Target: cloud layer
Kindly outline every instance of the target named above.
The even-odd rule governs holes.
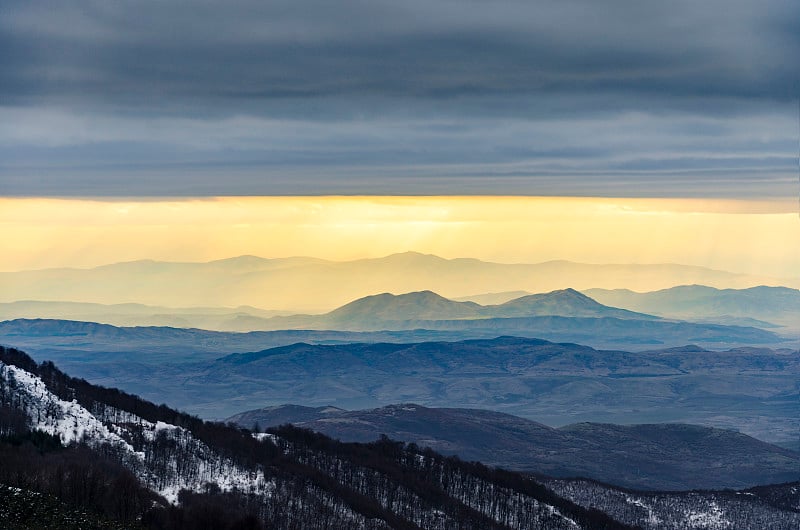
[[[594,1],[370,1],[216,2],[184,1],[58,2],[9,0],[0,19],[0,191],[4,195],[181,195],[351,193],[491,193],[671,196],[779,196],[795,193],[800,34],[800,5],[795,0],[674,2]]]

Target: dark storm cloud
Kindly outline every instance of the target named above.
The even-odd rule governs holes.
[[[708,194],[719,187],[714,177],[744,181],[757,175],[787,183],[794,122],[785,116],[800,86],[800,4],[796,0],[643,2],[639,1],[354,1],[97,1],[51,2],[6,0],[0,9],[0,121],[0,194],[80,194],[159,193],[145,182],[161,183],[169,193],[189,193],[192,185],[209,194],[227,193],[214,177],[226,172],[236,193],[344,192],[358,186],[361,192],[493,192],[495,185],[477,185],[470,175],[516,175],[508,193],[569,192],[586,181],[569,175],[595,174],[596,187],[613,186],[608,172],[636,171],[641,186],[656,182],[655,171],[696,171]]]
[[[797,53],[800,48],[800,6],[795,0],[672,2],[610,1],[520,2],[498,1],[403,2],[307,1],[295,2],[10,2],[3,17],[4,97],[11,98],[60,97],[114,99],[188,97],[222,99],[363,94],[413,97],[590,90],[656,93],[675,96],[794,97],[798,79]]]

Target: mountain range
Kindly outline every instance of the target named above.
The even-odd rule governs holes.
[[[542,294],[524,296],[501,304],[484,306],[471,302],[461,302],[450,300],[430,291],[394,295],[385,293],[356,300],[326,314],[263,317],[247,313],[227,314],[222,309],[200,308],[185,313],[185,317],[234,328],[238,331],[251,329],[279,331],[295,330],[366,331],[408,331],[401,340],[477,338],[486,338],[504,335],[543,337],[551,340],[577,342],[603,347],[626,346],[680,345],[688,342],[731,346],[745,344],[774,344],[784,339],[774,333],[751,326],[704,324],[663,319],[659,317],[603,305],[571,288]],[[89,312],[98,320],[114,319],[103,311],[113,307],[130,308],[131,316],[122,319],[162,319],[160,315],[148,315],[149,307],[132,304],[121,306],[93,306],[89,304],[56,303],[49,310],[46,303],[30,302],[5,304],[0,311],[23,307],[30,312],[57,313],[67,307]],[[43,323],[24,323],[24,319],[16,319],[17,334],[31,335],[20,328],[48,327]],[[138,328],[128,332],[134,340],[149,333],[146,329]],[[349,334],[350,341],[395,340],[391,338],[360,338]],[[162,316],[167,323],[184,317],[174,314]],[[267,341],[260,346],[275,344],[264,335],[251,335]],[[175,337],[181,333],[174,330],[168,334]],[[294,334],[296,341],[304,340],[301,335]],[[53,330],[50,334],[60,335],[64,333]],[[239,337],[230,342],[243,343]],[[49,334],[33,332],[33,336]],[[93,328],[92,333],[104,328]]]
[[[659,321],[608,318],[532,317],[525,319],[498,319],[518,323],[523,337],[497,339],[497,330],[490,328],[464,331],[462,320],[437,322],[453,325],[453,330],[412,330],[367,332],[289,330],[270,332],[231,333],[160,327],[121,328],[102,324],[52,320],[20,320],[0,322],[0,343],[25,348],[39,361],[53,360],[78,376],[178,406],[208,418],[223,418],[257,403],[278,404],[292,401],[314,406],[331,404],[348,409],[370,408],[392,403],[414,401],[426,406],[484,408],[500,410],[557,426],[577,422],[645,423],[675,421],[733,428],[769,442],[795,444],[798,425],[796,410],[798,369],[796,351],[790,342],[777,350],[745,343],[731,348],[715,341],[689,347],[686,339],[702,333],[711,339],[730,337],[738,328]],[[645,342],[635,352],[623,347],[633,339]],[[594,347],[575,345],[577,335],[586,337]],[[536,339],[539,330],[558,342]],[[744,327],[741,339],[754,338]],[[496,319],[482,319],[471,322],[493,323]]]
[[[7,528],[284,528],[444,529],[453,528],[477,529],[550,528],[556,530],[604,528],[611,530],[631,528],[599,512],[592,512],[556,495],[529,477],[466,463],[388,439],[365,445],[343,444],[310,431],[285,428],[262,434],[203,420],[113,389],[103,388],[69,377],[49,362],[38,365],[19,350],[0,348],[0,500],[11,500],[0,505],[0,526]],[[40,512],[44,494],[52,496],[44,514]],[[93,518],[98,526],[86,525]]]
[[[720,528],[792,530],[800,523],[798,483],[767,485],[742,490],[674,492],[634,491],[582,478],[564,479],[508,471],[439,454],[429,448],[385,437],[371,443],[344,443],[312,431],[289,426],[271,428],[264,433],[206,421],[112,388],[105,388],[68,376],[51,363],[38,363],[19,350],[0,347],[0,526],[11,528],[152,528],[156,529],[233,528],[259,530],[263,528],[355,528],[374,529],[619,530],[677,528]],[[622,428],[627,444],[610,450],[645,444],[717,443],[728,449],[730,442],[768,457],[766,446],[734,434],[683,426],[636,426]],[[606,436],[614,436],[614,426],[589,426],[606,428]],[[773,458],[789,454],[773,449]],[[611,448],[614,440],[601,440]]]
[[[383,332],[388,331],[403,331],[414,332],[397,335],[399,340],[485,338],[507,335],[542,337],[552,340],[578,342],[605,347],[619,345],[680,345],[689,342],[726,345],[749,344],[774,344],[784,339],[774,333],[751,326],[729,326],[665,320],[659,317],[603,305],[570,288],[548,293],[524,296],[498,305],[483,306],[472,302],[461,302],[450,300],[430,291],[394,295],[387,293],[360,298],[326,314],[264,317],[241,313],[232,317],[221,309],[199,308],[185,316],[211,323],[211,319],[224,319],[238,331],[253,329],[268,331],[314,330]],[[95,306],[88,304],[54,303],[50,310],[44,302],[0,304],[0,312],[19,306],[28,308],[28,312],[57,313],[63,308],[78,307],[80,311],[90,310],[97,320],[109,320],[102,312],[111,307],[132,308],[132,319],[160,319],[157,315],[147,315],[148,307],[132,304],[121,306]],[[64,334],[57,327],[81,328],[78,324],[36,322],[38,319],[14,319],[15,325],[0,327],[0,335],[6,333],[39,336]],[[147,325],[128,329],[129,341],[148,335]],[[352,341],[395,340],[385,334],[382,338],[364,338],[345,334],[339,339]],[[255,333],[244,336],[265,340],[261,347],[275,343],[267,335]],[[242,337],[227,336],[231,343],[242,344]],[[103,328],[88,326],[86,333],[94,334]],[[179,331],[169,331],[162,339],[180,335]],[[163,319],[169,322],[181,317],[177,315],[166,315]],[[304,340],[302,335],[294,334],[296,341]],[[190,333],[213,336],[198,330]]]
[[[21,301],[0,303],[0,320],[27,319],[58,319],[93,322],[118,326],[165,326],[187,328],[195,328],[224,331],[251,331],[247,327],[249,320],[257,322],[278,315],[290,314],[291,312],[266,310],[250,306],[241,306],[233,308],[219,307],[175,307],[153,306],[135,303],[115,304],[102,304],[83,302],[46,301],[21,300]]]
[[[436,321],[466,321],[551,316],[647,320],[659,320],[659,317],[603,305],[573,289],[569,288],[547,293],[524,296],[501,304],[484,306],[470,301],[459,302],[445,298],[431,291],[414,292],[397,295],[386,293],[364,297],[322,315],[275,316],[262,322],[261,329],[338,329],[343,330],[426,329],[437,329]],[[464,323],[463,327],[503,326],[503,320],[496,322],[476,322]]]
[[[800,362],[795,351],[752,348],[712,351],[694,346],[633,353],[619,350],[598,350],[584,346],[533,339],[505,337],[495,339],[407,344],[294,345],[225,356],[200,370],[181,375],[182,390],[195,396],[193,407],[205,402],[211,386],[248,397],[241,402],[273,404],[291,402],[317,406],[330,405],[353,410],[412,400],[426,406],[485,408],[527,417],[553,426],[578,422],[645,423],[672,421],[732,427],[766,441],[792,441],[799,426],[796,411]]]
[[[48,299],[0,302],[0,320],[27,318],[47,318],[97,322],[121,326],[166,326],[240,332],[291,329],[333,329],[357,331],[395,330],[425,328],[453,332],[471,325],[441,322],[448,320],[483,320],[551,316],[599,318],[688,320],[697,323],[779,330],[783,335],[800,336],[800,290],[787,287],[761,285],[742,289],[720,289],[703,285],[681,285],[651,292],[593,287],[580,292],[571,286],[535,295],[523,290],[507,291],[450,298],[430,290],[393,294],[389,292],[367,295],[320,314],[300,314],[290,309],[315,289],[301,288],[290,297],[293,301],[278,309],[261,309],[276,301],[272,298],[259,300],[259,305],[173,307],[132,302],[120,303],[90,303],[93,282],[113,282],[115,277],[127,281],[140,272],[143,276],[136,281],[141,287],[126,298],[135,298],[163,280],[169,284],[158,286],[158,293],[171,296],[185,278],[201,275],[205,280],[193,290],[199,295],[212,284],[217,287],[246,280],[238,276],[280,274],[309,266],[321,266],[325,261],[310,259],[265,260],[253,257],[242,257],[216,262],[189,264],[134,262],[83,270],[63,269],[0,274],[0,286],[6,279],[10,282],[0,293],[0,297],[17,289],[16,280],[28,278],[38,288],[48,285]],[[447,260],[413,253],[369,261],[380,271],[386,268],[386,262],[409,260],[423,267],[425,260],[439,266],[456,266],[460,260]],[[501,321],[480,323],[485,333],[526,335],[530,323]],[[56,300],[50,297],[82,283],[90,288],[72,294],[75,300]],[[550,335],[546,338],[587,342],[587,335],[577,334],[574,338]],[[47,279],[51,274],[65,277],[50,286]],[[545,336],[547,329],[534,326],[537,336]],[[226,292],[233,293],[238,287],[227,285]],[[353,291],[359,292],[363,285],[355,283]],[[277,292],[289,294],[284,284]],[[642,266],[638,272],[644,274],[650,266]],[[363,275],[368,279],[372,274],[365,268]],[[602,269],[615,270],[612,266],[598,266]],[[310,304],[318,307],[322,298]]]
[[[783,285],[800,288],[799,279],[779,279],[739,274],[693,266],[666,264],[640,265],[599,265],[557,261],[534,264],[500,264],[465,258],[445,259],[431,255],[409,252],[380,258],[338,262],[309,258],[266,259],[252,256],[245,256],[203,263],[177,263],[146,260],[106,265],[89,269],[50,269],[0,273],[0,303],[27,300],[73,301],[107,304],[131,303],[175,307],[236,307],[244,305],[297,312],[322,312],[329,311],[354,299],[382,292],[400,293],[430,290],[449,298],[485,293],[519,290],[538,293],[571,287],[577,289],[601,288],[610,289],[625,288],[644,291],[688,284],[700,284],[723,288],[740,288],[761,285]]]
[[[316,431],[346,442],[371,442],[383,435],[433,449],[441,454],[454,454],[463,459],[519,471],[531,471],[558,477],[580,476],[635,489],[675,490],[740,488],[794,480],[800,470],[800,454],[765,443],[737,432],[685,424],[620,425],[588,423],[572,424],[557,429],[512,415],[485,410],[423,407],[415,404],[401,404],[366,410],[348,411],[333,407],[274,406],[239,413],[225,420],[249,428],[255,425],[266,428],[289,423]]]
[[[727,317],[730,323],[733,319],[756,319],[761,321],[759,326],[778,324],[795,332],[800,331],[800,290],[785,287],[761,286],[744,289],[719,289],[702,285],[685,285],[657,291],[640,293],[627,289],[589,289],[583,293],[603,303],[636,311],[642,311],[670,318],[676,318],[688,320],[707,320],[712,319],[719,321]]]

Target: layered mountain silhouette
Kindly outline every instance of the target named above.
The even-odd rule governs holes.
[[[39,301],[19,301],[0,304],[0,320],[25,319],[66,319],[80,321],[88,321],[119,326],[164,326],[233,331],[249,331],[248,324],[278,315],[287,314],[287,312],[265,310],[250,306],[240,306],[235,308],[213,307],[174,307],[152,306],[137,303],[115,304],[103,304],[79,302]]]
[[[497,317],[513,317],[549,315],[575,317],[604,317],[653,320],[654,316],[613,307],[606,306],[571,288],[546,293],[529,295],[514,299],[499,305],[487,307],[486,314]]]
[[[438,452],[514,470],[531,471],[562,477],[584,476],[626,487],[671,490],[706,488],[736,488],[793,480],[800,465],[800,454],[755,439],[737,432],[694,425],[678,424],[623,425],[583,423],[554,428],[515,416],[487,410],[425,407],[415,404],[401,404],[366,410],[346,411],[332,407],[303,407],[292,405],[270,407],[243,412],[226,419],[249,429],[256,423],[263,428],[290,423],[320,432],[343,441],[371,442],[384,434],[392,438],[430,447]]]
[[[27,300],[73,301],[112,304],[133,302],[158,306],[238,307],[243,305],[298,312],[320,312],[329,311],[354,299],[380,292],[399,293],[430,290],[449,298],[504,291],[544,292],[571,287],[577,289],[601,288],[610,289],[625,288],[637,291],[646,291],[684,284],[700,284],[723,288],[739,288],[760,285],[779,285],[800,286],[800,282],[737,274],[692,266],[666,264],[644,265],[598,265],[556,261],[534,264],[500,264],[471,259],[444,259],[436,256],[409,252],[380,258],[338,262],[309,258],[266,259],[252,256],[245,256],[203,263],[178,263],[147,260],[113,264],[89,269],[53,269],[0,273],[0,303]]]
[[[178,406],[209,418],[222,418],[251,407],[255,403],[274,404],[290,402],[355,409],[412,401],[428,406],[485,408],[500,410],[555,425],[578,422],[643,423],[676,421],[734,428],[763,440],[785,444],[796,443],[799,363],[796,349],[751,347],[720,348],[721,343],[702,343],[688,348],[687,331],[731,336],[730,327],[641,320],[533,317],[519,321],[550,323],[596,323],[581,331],[595,343],[617,333],[636,330],[640,341],[651,341],[653,337],[682,339],[677,349],[641,344],[635,351],[615,345],[605,349],[577,345],[570,341],[550,342],[535,338],[483,336],[473,331],[474,340],[463,340],[464,332],[417,330],[366,332],[286,330],[273,332],[231,333],[169,328],[120,328],[100,324],[47,320],[20,320],[0,323],[0,344],[24,346],[38,361],[52,360],[90,382],[117,387]],[[550,328],[550,336],[576,335],[574,330]],[[614,329],[610,323],[628,326]]]
[[[325,315],[331,321],[348,322],[371,319],[387,320],[440,319],[479,318],[486,315],[485,307],[472,302],[459,302],[450,300],[430,291],[422,291],[398,295],[386,293],[365,297],[349,303]]]
[[[731,425],[765,440],[792,440],[796,434],[797,376],[800,364],[795,352],[753,348],[713,351],[697,347],[665,349],[634,353],[617,350],[598,350],[578,345],[511,337],[493,339],[406,344],[294,345],[226,356],[199,372],[182,375],[183,391],[208,392],[213,384],[223,385],[267,403],[291,401],[353,409],[412,400],[427,405],[491,408],[555,424],[583,421],[632,422],[643,423],[668,419],[690,423],[710,421],[718,425]]]
[[[487,319],[498,319],[547,316],[658,320],[659,317],[606,306],[599,303],[573,289],[569,288],[548,293],[525,296],[499,305],[483,306],[470,301],[460,302],[447,299],[431,291],[414,292],[398,295],[387,293],[360,298],[324,315],[301,315],[272,317],[261,323],[261,329],[324,329],[367,330],[420,328],[435,329],[442,325],[432,324],[437,321],[449,321]],[[461,322],[460,327],[503,326],[503,322],[483,322],[471,323]]]
[[[610,317],[625,319],[645,319],[670,318],[697,322],[768,329],[785,328],[791,333],[800,328],[800,291],[783,287],[758,287],[746,289],[716,289],[704,286],[692,285],[641,294],[630,290],[590,289],[582,293],[570,288],[542,294],[531,294],[520,291],[473,296],[473,300],[450,300],[430,291],[426,291],[396,295],[386,293],[364,297],[323,315],[293,315],[289,312],[268,310],[247,306],[233,308],[217,307],[191,307],[177,308],[130,303],[109,305],[82,302],[28,301],[0,303],[0,320],[43,318],[89,321],[120,326],[165,326],[223,331],[250,331],[288,328],[363,329],[381,329],[387,321],[395,323],[405,321],[510,318],[530,316]],[[501,303],[479,304],[475,301],[505,300]],[[270,320],[274,316],[291,317]]]
[[[558,423],[569,421],[660,421],[664,418],[692,422],[718,416],[728,425],[784,444],[796,406],[796,368],[791,354],[758,348],[747,350],[742,346],[794,345],[778,334],[753,327],[675,321],[604,305],[570,288],[489,305],[452,301],[431,291],[375,295],[356,300],[326,314],[267,318],[245,315],[276,331],[233,333],[166,327],[122,327],[62,320],[19,320],[0,322],[0,343],[24,346],[40,360],[55,360],[81,376],[169,401],[216,418],[246,407],[245,403],[299,401],[355,408],[412,400],[436,405],[495,407]],[[700,347],[669,349],[694,343]],[[227,353],[234,357],[214,361]],[[494,340],[503,335],[519,338]]]
[[[702,285],[685,285],[657,291],[641,293],[628,289],[590,289],[583,292],[602,303],[669,317],[693,320],[698,319],[713,319],[732,322],[737,318],[741,323],[746,319],[775,323],[794,328],[800,328],[800,290],[784,287],[759,286],[745,289],[719,289]]]

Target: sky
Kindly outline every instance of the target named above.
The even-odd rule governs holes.
[[[797,196],[800,5],[796,0],[678,0],[671,2],[628,0],[407,0],[183,1],[5,0],[0,9],[0,194],[7,197],[230,196],[263,195],[518,195],[632,197],[782,198]]]
[[[87,267],[145,258],[167,261],[207,261],[248,254],[269,257],[310,256],[338,261],[378,257],[413,250],[449,258],[470,257],[502,263],[536,263],[557,259],[589,263],[680,263],[776,278],[798,279],[800,268],[800,245],[792,244],[800,233],[800,224],[792,202],[692,199],[612,199],[602,198],[494,196],[428,197],[327,196],[323,197],[231,197],[183,199],[124,199],[110,200],[19,198],[0,199],[0,223],[5,237],[0,269],[8,271],[66,266]]]
[[[269,257],[309,255],[332,259],[373,257],[410,250],[507,262],[534,262],[558,259],[592,262],[676,262],[793,277],[800,268],[798,149],[800,134],[800,4],[795,0],[719,0],[658,2],[635,0],[405,0],[182,1],[5,0],[0,7],[0,222],[5,248],[0,270],[65,266],[88,267],[127,259],[204,260],[249,253]]]

